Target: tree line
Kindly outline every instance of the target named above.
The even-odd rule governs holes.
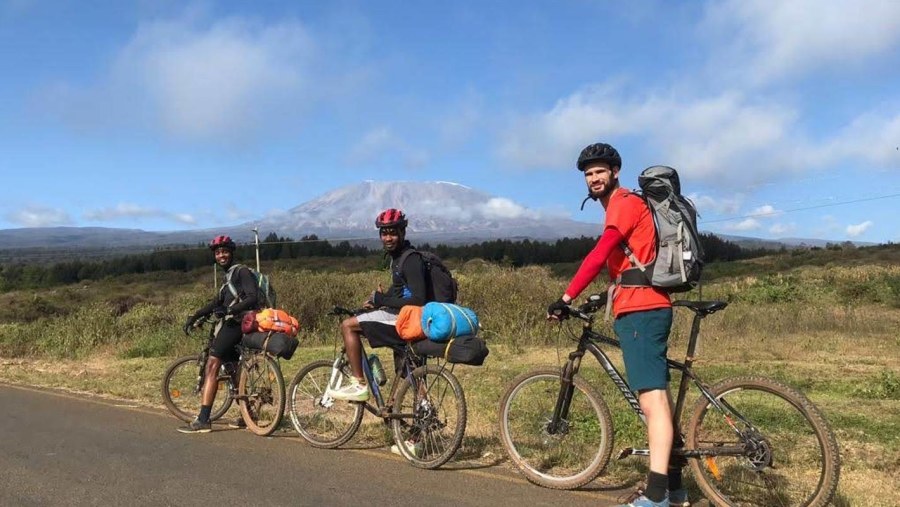
[[[137,274],[161,271],[187,272],[212,264],[212,257],[205,244],[174,250],[162,250],[141,254],[134,254],[101,260],[77,259],[48,265],[10,262],[0,263],[0,291],[51,287],[130,274]],[[581,237],[560,239],[552,242],[529,240],[492,240],[470,245],[423,244],[417,245],[420,249],[433,251],[443,258],[461,261],[476,259],[517,267],[528,265],[579,262],[596,244],[596,238]],[[298,241],[272,232],[259,245],[260,260],[269,261],[310,257],[341,258],[373,256],[381,253],[380,245],[374,242],[370,246],[355,244],[345,241],[334,243],[320,239],[314,235],[303,236]],[[705,254],[705,262],[728,261],[765,255],[772,252],[764,249],[747,249],[711,234],[701,234],[700,238]],[[250,264],[256,255],[255,245],[239,245],[235,256]]]

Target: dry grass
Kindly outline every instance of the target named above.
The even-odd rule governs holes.
[[[703,299],[728,299],[730,307],[704,321],[696,371],[708,382],[748,372],[777,378],[802,390],[823,410],[838,437],[844,463],[837,504],[885,505],[882,493],[900,488],[900,318],[900,268],[897,263],[803,266],[772,273],[773,260],[761,259],[735,267],[740,276],[718,278],[703,289]],[[162,299],[156,294],[166,286],[158,278],[144,283],[134,276],[121,286],[111,281],[38,293],[3,293],[2,302],[37,318],[3,318],[0,326],[0,380],[94,393],[161,406],[158,383],[167,363],[175,356],[195,352],[201,342],[179,333],[184,317],[203,302],[210,289],[207,273],[195,273],[180,281],[180,288]],[[478,310],[492,352],[483,368],[457,367],[455,371],[465,388],[469,411],[467,435],[456,466],[485,466],[504,461],[496,436],[498,402],[511,378],[538,365],[554,365],[564,358],[573,344],[543,319],[543,307],[563,290],[565,282],[541,267],[514,269],[473,261],[455,269],[465,304]],[[351,306],[387,277],[384,272],[337,273],[302,270],[272,271],[281,304],[301,318],[304,342],[293,361],[282,362],[287,383],[302,364],[332,355],[337,320],[324,314],[332,304]],[[582,374],[607,397],[617,430],[615,450],[644,444],[643,430],[596,365],[586,360]],[[638,457],[612,463],[602,482],[609,485],[629,484],[643,476],[645,469]],[[389,434],[373,417],[366,416],[370,422],[352,445],[381,446],[389,443]],[[670,344],[671,356],[682,354],[690,327],[688,311],[678,310]],[[764,275],[746,275],[749,263]],[[610,333],[610,326],[602,323],[597,329]],[[380,354],[384,364],[391,364],[388,354]]]

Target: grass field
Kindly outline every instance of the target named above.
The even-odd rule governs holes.
[[[787,266],[780,256],[715,267],[715,279],[703,289],[703,299],[727,299],[731,306],[704,321],[696,371],[708,382],[735,375],[752,373],[777,378],[805,392],[823,411],[837,435],[844,464],[836,505],[893,505],[885,496],[900,488],[900,330],[900,252],[896,249],[867,257],[855,250],[847,263],[829,251],[830,258]],[[171,358],[197,350],[200,341],[182,336],[180,326],[187,313],[202,304],[212,282],[208,273],[137,276],[39,292],[1,294],[0,304],[0,380],[95,393],[161,406],[158,382]],[[559,365],[573,344],[561,327],[544,322],[542,309],[561,292],[566,281],[542,267],[510,269],[473,261],[454,268],[463,290],[463,303],[479,311],[491,351],[484,367],[456,367],[468,398],[469,422],[460,460],[508,467],[496,437],[498,401],[511,378],[538,365]],[[339,273],[275,268],[271,271],[282,305],[301,318],[303,343],[292,361],[282,361],[287,383],[303,363],[333,356],[336,321],[323,315],[330,305],[358,302],[387,274],[373,271]],[[586,361],[581,373],[604,394],[613,414],[616,431],[614,453],[623,447],[644,445],[643,430],[597,365]],[[640,457],[612,463],[601,483],[626,486],[642,479],[646,469]],[[672,358],[683,354],[689,328],[689,312],[678,310],[669,349]],[[382,426],[372,421],[357,439],[376,444],[388,444],[389,438]]]

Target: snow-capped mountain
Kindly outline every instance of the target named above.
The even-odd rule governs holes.
[[[601,225],[584,223],[531,210],[509,199],[497,197],[459,184],[448,182],[367,182],[342,187],[278,215],[245,224],[244,228],[256,226],[261,232],[270,231],[294,237],[311,234],[324,238],[376,238],[374,220],[380,211],[390,207],[402,209],[409,218],[409,235],[418,239],[439,240],[443,238],[455,241],[472,239],[527,237],[538,239],[552,239],[568,236],[597,235]]]

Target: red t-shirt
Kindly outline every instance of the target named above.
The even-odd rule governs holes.
[[[621,187],[613,193],[607,206],[604,230],[614,229],[622,235],[639,261],[645,264],[652,262],[655,256],[656,235],[651,213],[645,202],[637,195]],[[671,307],[671,302],[667,293],[659,289],[651,287],[617,287],[615,291],[612,310],[616,317],[629,312]],[[612,248],[605,263],[612,283],[625,270],[631,268],[631,262],[620,247]],[[565,292],[574,298],[586,284],[579,283],[578,278],[588,274],[581,269],[570,285],[570,290],[575,289],[577,293]],[[583,264],[589,263],[587,258]]]

